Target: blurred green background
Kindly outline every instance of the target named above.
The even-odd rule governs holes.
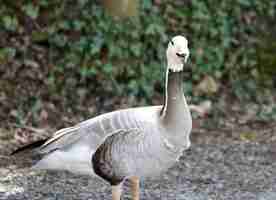
[[[127,1],[91,0],[24,0],[10,1],[0,0],[0,127],[10,128],[9,124],[37,126],[51,125],[59,127],[79,121],[103,112],[124,107],[163,103],[164,75],[166,63],[165,50],[169,39],[178,34],[188,37],[191,54],[188,66],[185,66],[185,91],[190,103],[197,104],[207,99],[212,101],[214,105],[228,105],[227,101],[258,105],[257,111],[258,117],[263,120],[275,120],[276,110],[275,104],[276,66],[276,1],[266,0],[144,0]],[[122,2],[129,2],[125,6]]]

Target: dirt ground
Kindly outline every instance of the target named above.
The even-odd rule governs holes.
[[[276,128],[275,124],[251,122],[253,124],[237,125],[235,129],[227,121],[228,127],[215,129],[201,128],[201,123],[208,122],[205,120],[194,123],[199,127],[195,127],[192,134],[192,145],[190,149],[185,152],[178,163],[159,178],[154,180],[145,180],[141,182],[141,199],[194,200],[276,200]],[[0,149],[0,200],[34,200],[38,199],[49,200],[68,200],[72,199],[90,200],[111,199],[111,195],[110,186],[98,178],[94,177],[80,176],[65,172],[34,171],[24,166],[28,161],[28,157],[13,158],[7,155],[8,150],[11,146],[5,148]],[[125,185],[124,199],[131,199],[130,196],[128,182]]]

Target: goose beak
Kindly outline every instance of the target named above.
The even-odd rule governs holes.
[[[186,56],[186,54],[184,53],[176,53],[177,56],[183,58],[187,57]]]
[[[189,56],[189,53],[176,53],[177,56],[182,59],[184,63],[186,63]]]

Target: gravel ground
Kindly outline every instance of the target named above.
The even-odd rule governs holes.
[[[185,152],[178,163],[159,178],[155,180],[146,180],[141,183],[141,199],[196,200],[276,200],[276,142],[259,142],[239,141],[227,138],[223,134],[219,140],[217,134],[210,134],[206,137],[207,132],[194,135],[192,147]],[[35,171],[25,168],[19,168],[11,158],[4,155],[0,157],[0,200],[34,200],[38,199],[49,200],[69,200],[73,199],[90,200],[111,199],[110,186],[98,178],[74,175],[66,172],[57,172]],[[124,199],[131,199],[127,181],[125,185]]]

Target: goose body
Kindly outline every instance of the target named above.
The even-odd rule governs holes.
[[[119,200],[120,196],[119,188],[124,179],[129,178],[135,183],[137,189],[137,179],[142,178],[151,177],[159,174],[173,165],[178,159],[183,151],[190,146],[189,136],[191,131],[192,125],[191,115],[182,90],[182,77],[183,61],[186,61],[189,53],[187,45],[187,40],[181,36],[175,36],[169,44],[167,52],[168,65],[166,76],[166,92],[164,105],[158,106],[141,107],[119,110],[98,116],[80,123],[72,127],[62,129],[58,131],[41,146],[35,150],[44,157],[34,165],[34,168],[42,169],[61,170],[67,170],[76,173],[99,176],[110,183],[115,189],[113,192],[113,199]],[[137,195],[134,195],[134,199],[138,199]]]

